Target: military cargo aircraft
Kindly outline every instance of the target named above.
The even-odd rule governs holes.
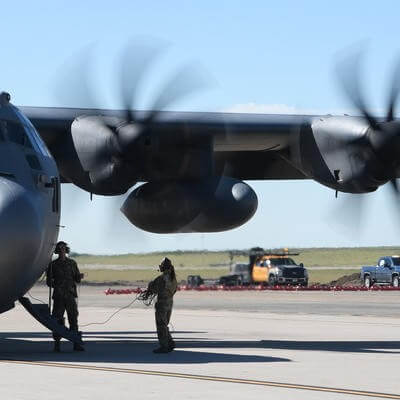
[[[193,87],[186,87],[188,74],[180,73],[163,88],[150,111],[136,111],[133,103],[137,95],[136,88],[147,66],[148,59],[141,64],[139,56],[132,81],[121,78],[121,95],[124,106],[122,110],[30,107],[20,107],[21,112],[8,103],[7,95],[2,95],[1,117],[5,132],[0,143],[2,151],[1,190],[2,253],[3,289],[0,293],[0,303],[3,310],[9,308],[15,300],[31,287],[46,265],[57,237],[59,216],[59,188],[58,167],[61,182],[69,182],[91,193],[110,196],[123,194],[139,182],[139,186],[130,193],[121,209],[130,222],[141,229],[157,233],[202,232],[220,232],[240,226],[254,215],[258,202],[256,194],[246,180],[289,179],[312,179],[336,191],[352,193],[369,193],[388,182],[398,195],[396,179],[399,175],[400,122],[393,117],[400,88],[398,81],[400,66],[396,67],[389,95],[386,116],[378,119],[368,111],[358,85],[357,71],[352,68],[342,81],[346,93],[361,115],[357,117],[324,115],[267,115],[163,111],[174,101],[192,91]]]
[[[138,183],[143,183],[130,193],[120,209],[131,223],[144,230],[157,233],[202,232],[220,232],[240,226],[253,216],[257,207],[257,197],[251,186],[242,181],[272,179],[277,180],[312,179],[337,191],[352,193],[368,193],[389,182],[397,195],[396,179],[399,175],[400,122],[394,119],[395,106],[399,92],[400,63],[395,67],[385,118],[376,118],[367,110],[358,81],[358,53],[338,66],[339,79],[347,96],[360,113],[359,117],[323,115],[274,115],[163,111],[173,102],[198,89],[200,80],[191,80],[187,69],[182,69],[163,88],[149,111],[134,111],[141,81],[158,50],[144,51],[136,45],[130,46],[122,62],[120,95],[124,106],[122,110],[59,108],[21,108],[36,128],[55,158],[63,182],[70,182],[91,193],[102,195],[121,195]],[[88,82],[82,82],[78,87],[86,87]],[[89,92],[85,98],[94,98]]]
[[[380,120],[371,115],[362,104],[357,104],[363,116],[358,117],[322,115],[270,115],[157,111],[141,112],[86,109],[22,108],[24,112],[34,124],[56,160],[63,182],[70,182],[91,193],[102,195],[119,195],[126,192],[138,182],[144,183],[130,193],[121,209],[131,223],[144,230],[157,233],[200,232],[220,232],[240,226],[252,217],[257,207],[257,195],[244,180],[275,180],[312,179],[337,191],[351,193],[369,193],[389,181],[397,194],[396,179],[399,175],[400,123],[393,118],[397,92],[391,96],[386,117]]]

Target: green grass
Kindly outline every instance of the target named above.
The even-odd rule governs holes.
[[[162,258],[166,256],[169,257],[177,268],[196,267],[229,266],[230,260],[229,251],[178,251],[174,252],[160,252],[144,254],[131,254],[104,256],[105,255],[72,255],[79,264],[121,265],[129,266],[154,267],[158,266]],[[352,266],[357,268],[363,265],[374,265],[379,257],[385,255],[400,254],[400,247],[371,247],[367,248],[318,248],[296,249],[301,255],[293,257],[297,263],[303,262],[305,266]],[[243,256],[235,256],[232,262],[247,262],[249,257]]]
[[[176,268],[178,281],[185,280],[188,275],[199,275],[204,278],[215,279],[229,273],[230,262],[248,262],[248,257],[243,255],[231,258],[228,251],[176,251],[174,252],[159,252],[144,254],[130,254],[106,256],[102,255],[72,255],[86,274],[85,280],[95,282],[108,282],[125,281],[129,282],[140,281],[148,281],[154,278],[158,273],[157,268],[162,258],[166,256],[171,259]],[[302,253],[293,257],[297,263],[303,262],[306,267],[320,266],[333,267],[341,267],[345,266],[353,268],[346,270],[341,269],[323,270],[309,270],[310,282],[326,283],[339,278],[344,275],[349,275],[359,271],[362,265],[375,265],[379,257],[386,255],[400,254],[400,247],[371,247],[367,248],[313,248],[290,250]],[[117,270],[107,269],[107,265],[135,266],[137,268],[130,270]],[[85,265],[97,264],[95,269],[85,269]]]
[[[169,257],[173,262],[174,266],[178,268],[191,267],[214,266],[229,265],[230,261],[229,254],[228,252],[202,252],[198,251],[194,252],[181,252],[176,252],[151,253],[145,254],[130,254],[106,256],[88,255],[77,255],[73,256],[79,264],[91,264],[114,265],[127,265],[147,267],[154,267],[158,266],[163,257]],[[237,258],[238,261],[245,261],[248,259],[245,256]]]
[[[309,270],[309,280],[310,284],[317,283],[325,284],[337,279],[345,275],[350,275],[354,273],[360,272],[360,270],[358,269],[345,269],[347,270],[339,269],[334,269],[330,270]]]
[[[400,247],[371,247],[367,248],[319,248],[299,249],[301,255],[293,258],[298,262],[303,262],[305,266],[350,266],[359,267],[363,265],[375,265],[378,259],[379,258],[385,255],[389,255],[400,254]]]
[[[97,270],[82,270],[85,274],[85,281],[95,282],[99,283],[104,282],[116,282],[120,281],[127,282],[143,281],[147,282],[155,278],[160,273],[156,270],[145,269],[125,270],[95,269]],[[357,269],[350,269],[346,270],[340,269],[333,269],[331,270],[309,270],[309,279],[310,283],[327,283],[337,279],[345,275],[349,275],[360,271]],[[229,270],[224,268],[212,269],[200,269],[176,269],[178,283],[179,281],[186,280],[188,275],[199,275],[203,278],[210,279],[216,279],[229,273]]]
[[[82,269],[81,271],[85,273],[85,281],[96,282],[112,282],[123,281],[127,282],[142,281],[150,281],[160,274],[157,270],[146,269],[124,270],[114,270],[106,269],[86,270]],[[186,280],[188,275],[199,275],[203,278],[214,279],[219,278],[220,276],[228,274],[229,269],[219,268],[214,270],[210,269],[176,269],[177,281]]]

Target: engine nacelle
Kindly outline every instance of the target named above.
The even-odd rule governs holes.
[[[253,216],[257,208],[258,202],[256,194],[250,186],[243,182],[229,177],[213,177],[209,179],[199,181],[147,183],[134,190],[125,201],[121,210],[131,223],[144,230],[155,233],[211,232],[221,232],[241,226]]]
[[[96,116],[84,116],[79,117],[74,120],[71,126],[71,133],[74,150],[79,161],[79,165],[84,173],[79,175],[75,173],[72,181],[79,186],[90,192],[103,195],[110,195],[123,194],[136,183],[138,174],[137,166],[135,162],[125,163],[121,166],[122,162],[117,156],[119,151],[118,138],[117,134],[113,131],[123,120],[119,118]]]
[[[387,182],[379,178],[379,168],[372,170],[371,167],[367,168],[367,160],[371,160],[374,155],[367,141],[363,140],[368,134],[369,124],[364,118],[342,116],[325,116],[314,119],[310,125],[306,125],[301,129],[298,139],[292,149],[292,161],[310,177],[324,185],[343,192],[358,193],[370,192],[376,190],[378,186]],[[378,166],[378,161],[374,165]]]

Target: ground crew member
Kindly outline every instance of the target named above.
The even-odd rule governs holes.
[[[155,353],[167,353],[172,351],[175,347],[175,343],[172,338],[168,326],[172,312],[173,302],[173,297],[177,289],[177,283],[175,271],[170,259],[165,257],[159,265],[159,269],[162,274],[149,283],[147,291],[153,294],[157,294],[157,301],[155,305],[155,315],[158,339],[160,347],[152,351]]]
[[[67,312],[70,331],[75,331],[78,335],[78,319],[77,294],[76,283],[80,283],[84,275],[80,273],[76,262],[67,256],[70,250],[66,242],[61,241],[56,244],[54,253],[58,255],[58,258],[50,263],[47,270],[46,279],[47,286],[54,288],[53,297],[54,304],[53,305],[52,316],[56,318],[60,324],[64,325],[64,313]],[[54,351],[60,352],[60,343],[61,337],[56,334],[52,334],[55,341]],[[73,350],[78,351],[84,351],[84,348],[78,344],[74,344]]]

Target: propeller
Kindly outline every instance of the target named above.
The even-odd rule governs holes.
[[[169,123],[168,116],[163,111],[174,103],[202,89],[208,88],[214,81],[199,65],[190,64],[178,69],[160,88],[154,97],[149,111],[136,111],[141,87],[156,61],[165,50],[167,45],[147,40],[133,40],[125,47],[120,58],[120,66],[117,76],[117,92],[123,106],[119,113],[109,114],[98,107],[98,101],[89,82],[93,75],[91,68],[93,57],[91,48],[86,48],[75,57],[73,68],[63,68],[59,78],[63,78],[58,86],[58,94],[62,93],[65,105],[65,94],[70,95],[66,103],[75,104],[79,100],[92,109],[83,110],[82,115],[75,120],[71,130],[74,144],[82,168],[88,174],[92,187],[85,186],[87,190],[97,194],[114,196],[111,202],[121,201],[121,194],[125,193],[136,184],[138,180],[199,180],[212,177],[215,172],[220,179],[212,179],[214,193],[218,192],[220,181],[225,169],[225,162],[219,163],[218,170],[214,170],[213,160],[212,135],[211,130],[180,123],[173,125]],[[187,113],[186,122],[191,117]],[[227,133],[219,131],[219,135]],[[143,170],[147,172],[143,177]]]
[[[360,139],[355,140],[352,144],[362,144],[367,145],[372,149],[374,157],[367,159],[366,168],[373,171],[376,170],[376,158],[379,162],[379,167],[381,175],[391,182],[392,188],[398,188],[395,181],[397,169],[400,165],[400,121],[394,120],[395,108],[399,96],[400,88],[400,57],[396,62],[391,81],[389,92],[386,115],[384,119],[377,118],[368,110],[360,86],[360,62],[362,58],[362,54],[358,51],[338,66],[337,71],[340,84],[346,96],[368,122],[369,128],[367,134]]]
[[[360,68],[363,55],[362,51],[357,51],[338,64],[336,70],[339,83],[344,93],[354,107],[358,110],[368,123],[368,129],[366,135],[344,144],[343,146],[353,146],[358,153],[362,152],[363,162],[363,167],[360,169],[358,177],[360,177],[364,174],[369,174],[375,177],[380,182],[389,182],[390,187],[395,197],[396,203],[399,203],[400,190],[396,179],[399,171],[400,163],[400,121],[395,119],[395,112],[400,90],[400,56],[395,64],[390,82],[385,118],[378,118],[373,115],[368,108],[365,101],[365,97],[362,92],[360,81]],[[356,226],[360,226],[362,204],[361,206],[361,196],[356,196],[357,200],[348,208],[358,211],[351,213]],[[344,151],[344,147],[340,150]],[[366,149],[369,151],[362,151]]]
[[[118,117],[112,117],[101,111],[75,121],[72,127],[72,136],[79,159],[83,168],[88,174],[96,192],[100,194],[121,194],[133,186],[143,173],[143,169],[150,163],[153,169],[165,159],[165,152],[157,154],[154,150],[150,159],[146,155],[151,147],[153,135],[162,136],[162,145],[174,146],[174,166],[187,168],[187,153],[183,151],[186,145],[185,140],[192,140],[193,135],[185,135],[184,127],[180,126],[181,132],[165,132],[153,129],[162,119],[162,112],[174,103],[208,86],[209,78],[197,65],[186,65],[175,72],[159,90],[152,103],[149,111],[136,111],[139,90],[144,78],[156,60],[165,49],[165,45],[147,40],[131,42],[122,52],[119,76],[119,96],[123,105],[123,109]],[[91,53],[86,48],[69,78],[63,80],[62,85],[68,84],[68,93],[72,92],[86,103],[93,107],[95,98],[89,84]],[[177,147],[182,146],[182,152]],[[164,169],[162,164],[159,169]]]

